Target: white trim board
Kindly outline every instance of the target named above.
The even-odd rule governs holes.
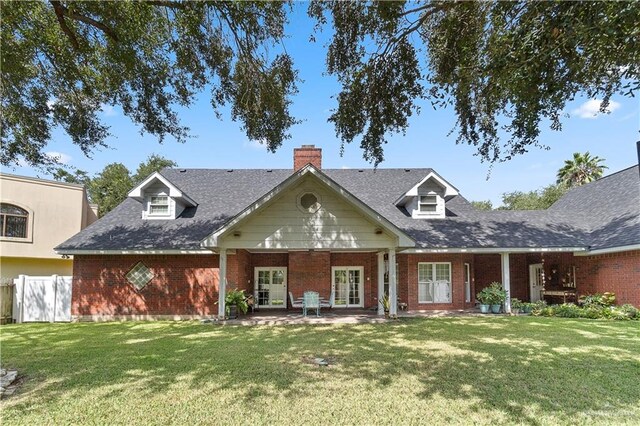
[[[402,253],[418,254],[422,253],[429,254],[436,254],[440,253],[444,254],[451,253],[492,253],[496,254],[505,253],[523,253],[572,252],[583,252],[587,249],[583,247],[565,247],[543,248],[501,248],[435,248],[431,249],[427,248],[422,248],[400,249],[399,252]]]

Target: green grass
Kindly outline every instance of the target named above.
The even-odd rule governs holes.
[[[622,322],[525,317],[406,319],[398,322],[360,325],[252,327],[205,325],[192,322],[151,322],[84,324],[32,324],[1,326],[2,366],[18,368],[25,378],[19,393],[1,403],[1,424],[339,424],[617,424],[640,424],[640,328],[637,322]],[[307,362],[313,356],[329,357],[336,364],[320,368]]]

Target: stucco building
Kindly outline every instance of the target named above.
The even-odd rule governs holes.
[[[54,247],[80,231],[97,219],[95,206],[90,205],[84,187],[79,185],[2,173],[0,177],[0,275],[3,281],[8,281],[20,275],[71,275],[73,271],[73,261],[71,256],[62,256],[54,251]]]

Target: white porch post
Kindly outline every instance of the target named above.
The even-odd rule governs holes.
[[[389,271],[389,290],[390,308],[389,313],[392,318],[395,318],[397,315],[397,294],[396,271],[396,255],[395,248],[390,248],[388,253]]]
[[[504,308],[506,313],[511,313],[511,300],[510,287],[510,274],[509,253],[501,253],[502,278],[503,288],[506,292],[506,299],[504,304]]]
[[[378,252],[377,263],[378,261],[378,299],[377,297],[378,303],[378,315],[384,315],[384,307],[380,301],[384,294],[384,273],[385,269],[384,260],[384,252]]]
[[[219,257],[219,291],[218,312],[218,316],[220,319],[224,319],[226,315],[225,297],[226,293],[226,276],[227,258],[227,254],[226,249],[220,248]]]

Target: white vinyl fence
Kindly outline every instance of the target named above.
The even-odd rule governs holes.
[[[18,279],[14,279],[15,289],[13,300],[13,318],[15,322],[71,322],[71,309],[72,277],[55,275],[49,276],[32,276],[20,275]]]

